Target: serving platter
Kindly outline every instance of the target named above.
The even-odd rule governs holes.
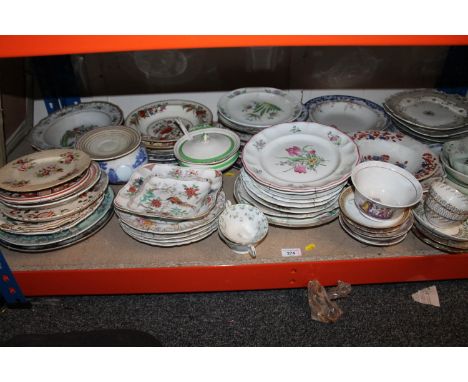
[[[301,115],[303,108],[299,100],[290,94],[278,89],[257,87],[259,88],[240,88],[223,95],[218,102],[218,111],[223,118],[233,124],[251,127],[266,127],[282,123],[294,121]]]
[[[66,182],[78,176],[88,169],[91,161],[90,157],[85,153],[81,151],[72,149],[54,149],[28,154],[10,162],[6,165],[0,168],[0,188],[8,191],[21,192],[25,192],[36,191],[54,187]]]
[[[438,170],[439,164],[436,154],[426,145],[398,132],[378,131],[371,131],[360,131],[355,133],[352,138],[359,148],[361,162],[372,160],[387,162],[398,166],[408,171],[415,176],[417,180],[422,180],[432,176]]]
[[[329,95],[310,99],[305,105],[308,111],[309,120],[325,125],[332,126],[343,132],[350,134],[363,130],[387,130],[393,126],[390,119],[381,106],[369,100],[362,98],[346,95]]]
[[[392,113],[407,123],[427,129],[442,130],[451,130],[466,126],[468,123],[468,103],[466,99],[458,95],[445,93],[432,89],[419,89],[407,91],[399,92],[387,98],[384,104]]]
[[[266,129],[257,134],[245,145],[242,160],[245,170],[259,183],[282,191],[305,192],[317,191],[335,186],[349,178],[352,169],[359,161],[359,155],[357,146],[348,135],[334,128],[311,122],[296,122],[277,125]]]
[[[39,150],[44,150],[58,148],[72,148],[80,136],[96,127],[116,125],[120,125],[123,121],[123,112],[118,106],[108,102],[98,101],[93,101],[65,107],[41,120],[38,124],[33,127],[30,136],[31,143],[33,147]]]

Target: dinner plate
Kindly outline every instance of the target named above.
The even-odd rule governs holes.
[[[352,137],[359,148],[361,162],[372,160],[387,162],[398,166],[406,170],[415,176],[419,180],[425,179],[433,175],[437,170],[439,165],[437,157],[428,146],[421,143],[399,132],[377,131],[360,131],[355,133]]]
[[[396,93],[385,100],[385,104],[392,113],[404,121],[408,123],[428,129],[441,130],[448,130],[460,128],[468,124],[468,101],[463,97],[453,94],[449,94],[438,91],[434,89],[417,89]]]
[[[17,235],[0,231],[0,240],[8,244],[24,247],[25,250],[28,247],[35,250],[40,249],[45,249],[44,246],[50,249],[49,245],[64,242],[68,242],[72,239],[93,229],[94,226],[107,216],[112,207],[112,201],[114,194],[111,188],[109,186],[106,191],[104,199],[100,206],[88,217],[73,227],[50,235]]]
[[[7,191],[22,192],[36,191],[54,187],[77,177],[89,168],[91,160],[89,156],[82,151],[70,149],[54,149],[28,154],[10,162],[6,165],[0,168],[0,187]]]
[[[310,100],[305,104],[308,110],[309,120],[325,125],[332,126],[345,133],[352,134],[361,130],[387,130],[392,124],[390,119],[381,106],[369,100],[362,98],[346,95],[329,95],[315,98]]]
[[[275,189],[299,192],[310,192],[335,186],[349,178],[353,167],[359,162],[359,155],[357,146],[348,135],[334,128],[311,122],[297,122],[281,124],[268,128],[257,134],[245,145],[242,155],[242,160],[245,170],[258,182]]]
[[[144,232],[151,232],[156,234],[175,235],[190,231],[209,224],[219,216],[225,207],[226,199],[224,191],[220,191],[214,208],[210,211],[208,215],[198,220],[176,221],[172,221],[154,218],[148,218],[135,215],[116,210],[116,213],[120,219],[122,221],[127,225],[137,230]]]
[[[208,107],[197,102],[186,100],[165,100],[147,104],[136,109],[129,113],[124,124],[140,132],[144,143],[147,141],[152,142],[155,148],[172,147],[178,139],[182,137],[183,133],[178,124],[176,119],[185,125],[187,130],[201,124],[210,124],[213,118],[212,114]]]
[[[79,195],[74,199],[69,201],[63,205],[53,206],[49,208],[37,208],[19,209],[13,208],[0,204],[0,211],[9,218],[26,222],[37,222],[35,223],[57,220],[77,213],[87,208],[98,199],[105,191],[108,184],[108,176],[102,171],[100,178],[96,184],[88,191]]]
[[[71,180],[53,187],[41,190],[28,192],[12,192],[4,190],[0,190],[0,201],[11,204],[16,206],[48,203],[66,198],[83,190],[85,191],[92,187],[96,183],[100,176],[101,171],[99,165],[95,162],[91,162],[90,167],[81,175]]]
[[[116,125],[120,125],[123,120],[123,112],[118,106],[108,102],[98,101],[93,101],[65,107],[56,112],[49,115],[43,119],[31,129],[30,138],[32,146],[39,150],[44,150],[58,148],[72,148],[79,137],[85,133],[97,127]]]
[[[265,127],[287,122],[293,121],[300,116],[303,109],[300,101],[290,94],[278,89],[272,88],[259,88],[240,88],[223,95],[220,99],[217,106],[219,112],[223,118],[234,124],[252,127]]]

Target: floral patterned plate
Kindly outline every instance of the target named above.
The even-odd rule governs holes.
[[[16,205],[14,206],[48,203],[54,201],[60,200],[80,192],[82,190],[86,191],[96,183],[100,176],[100,166],[95,162],[91,162],[89,169],[79,176],[65,183],[46,189],[37,191],[25,192],[11,192],[3,190],[0,190],[0,201],[6,204]]]
[[[357,97],[346,95],[330,95],[318,97],[310,100],[305,104],[308,110],[310,120],[325,125],[332,126],[345,133],[352,134],[361,130],[386,130],[392,126],[391,120],[381,106],[369,100]]]
[[[103,172],[102,172],[99,180],[90,190],[79,195],[74,199],[69,201],[65,204],[43,209],[18,209],[0,205],[0,211],[9,218],[25,222],[33,222],[37,223],[58,220],[75,214],[87,208],[99,198],[104,192],[108,184],[108,176]]]
[[[40,121],[31,131],[30,138],[32,146],[39,150],[43,150],[57,148],[72,148],[77,140],[80,136],[96,127],[120,125],[123,120],[123,112],[119,107],[111,103],[99,101],[94,101],[66,107],[48,116]]]
[[[400,92],[389,97],[385,102],[386,108],[400,119],[410,124],[428,129],[441,130],[447,130],[456,129],[468,125],[468,102],[466,98],[457,95],[444,93],[433,89],[419,89]]]
[[[177,140],[183,136],[183,133],[176,121],[177,118],[183,123],[188,130],[200,124],[211,124],[213,117],[211,111],[205,106],[197,102],[185,100],[166,100],[151,103],[140,107],[132,111],[127,117],[125,121],[125,125],[135,129],[141,133],[143,141],[159,143],[159,148],[167,148],[174,144]]]
[[[95,232],[94,227],[100,224],[103,220],[107,222],[112,209],[112,202],[114,194],[111,188],[109,186],[106,190],[104,200],[96,210],[88,217],[73,227],[54,234],[46,235],[17,235],[0,231],[0,240],[8,245],[21,246],[25,250],[30,249],[31,251],[46,250],[51,250],[65,243],[77,242],[72,239],[78,240],[78,236],[91,232]]]
[[[359,154],[357,146],[348,135],[334,128],[311,122],[295,122],[282,124],[267,128],[254,136],[245,146],[242,156],[242,160],[245,170],[258,182],[270,187],[283,191],[307,192],[323,190],[337,185],[348,179],[354,166],[359,162]]]
[[[282,123],[293,121],[299,117],[303,109],[300,101],[293,96],[281,90],[272,88],[240,88],[223,95],[218,102],[218,111],[222,117],[233,124],[250,127],[266,127]]]
[[[439,164],[437,157],[428,146],[413,139],[401,133],[397,132],[396,133],[383,131],[359,131],[354,134],[352,138],[359,147],[361,162],[372,160],[387,162],[394,164],[408,171],[415,176],[417,180],[422,180],[431,176],[437,171]]]
[[[225,208],[226,199],[224,191],[220,191],[214,208],[205,217],[196,220],[178,221],[172,221],[155,218],[148,218],[123,212],[116,209],[116,213],[121,221],[127,225],[137,230],[144,232],[150,232],[154,234],[165,235],[177,235],[194,230],[207,225],[217,218]]]
[[[91,160],[88,155],[82,151],[69,149],[55,149],[29,154],[12,161],[0,169],[0,187],[7,191],[22,192],[36,191],[54,187],[77,177],[89,168]]]

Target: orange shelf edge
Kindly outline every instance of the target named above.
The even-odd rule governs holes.
[[[148,50],[172,49],[209,48],[234,47],[272,46],[387,46],[396,45],[400,46],[413,45],[417,46],[428,45],[441,45],[445,46],[458,45],[468,45],[468,36],[458,35],[316,35],[312,36],[308,35],[142,35],[112,35],[108,36],[98,35],[3,35],[0,39],[0,57],[21,57],[89,53]]]
[[[225,291],[294,288],[305,287],[309,280],[317,279],[324,285],[335,285],[338,279],[355,285],[394,282],[411,282],[418,281],[468,278],[468,253],[466,254],[397,257],[389,258],[308,262],[222,266],[209,266],[162,268],[148,268],[85,270],[63,270],[17,271],[13,273],[26,296],[124,294]]]

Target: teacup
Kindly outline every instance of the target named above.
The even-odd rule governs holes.
[[[456,189],[449,185],[442,182],[435,182],[431,184],[429,193],[425,201],[424,206],[425,216],[431,224],[440,228],[454,228],[462,225],[464,221],[468,218],[468,197]]]
[[[256,207],[246,204],[232,204],[228,201],[225,209],[219,218],[219,234],[221,238],[234,252],[241,254],[249,253],[254,259],[256,256],[256,251],[255,246],[264,239],[268,231],[268,221],[265,215]]]

